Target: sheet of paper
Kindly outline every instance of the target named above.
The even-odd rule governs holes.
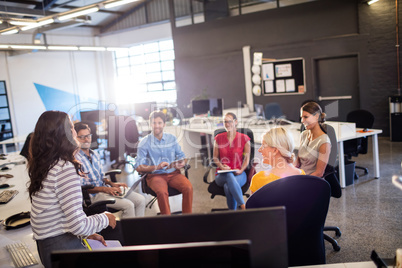
[[[122,247],[120,241],[116,240],[106,240],[107,247],[104,246],[100,241],[91,239],[87,239],[88,244],[91,246],[92,250],[101,249],[117,247]]]

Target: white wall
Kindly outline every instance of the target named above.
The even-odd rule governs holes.
[[[8,92],[14,133],[15,136],[27,134],[32,131],[40,114],[46,110],[34,85],[36,83],[71,93],[79,95],[81,100],[96,99],[110,103],[114,103],[114,77],[113,54],[109,52],[47,52],[42,51],[12,56],[7,52],[0,52],[0,80],[5,80]],[[171,38],[170,24],[162,24],[100,37],[93,37],[90,32],[79,28],[53,32],[46,35],[47,44],[62,45],[66,44],[116,46],[128,47],[138,43],[150,42],[155,40]],[[32,34],[19,34],[8,36],[0,36],[0,43],[32,43]]]

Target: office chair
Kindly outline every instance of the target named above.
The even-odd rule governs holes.
[[[253,175],[257,172],[255,171],[254,154],[254,137],[253,133],[250,129],[246,128],[237,128],[237,132],[245,134],[250,137],[251,148],[250,155],[250,159],[248,168],[246,170],[247,179],[246,183],[242,187],[242,192],[244,196],[249,197],[248,191]],[[212,182],[208,181],[209,172],[213,171],[215,174],[216,164],[211,159],[209,164],[205,173],[203,177],[203,181],[208,184],[208,191],[211,195],[212,200],[216,195],[225,196],[224,188],[220,186],[213,180]],[[214,131],[214,137],[217,135],[226,131],[223,127],[222,129],[218,129]],[[220,208],[216,209],[212,208],[211,211],[214,211],[229,210]]]
[[[315,176],[305,175],[296,175],[279,179],[264,186],[257,191],[250,197],[246,203],[246,209],[268,207],[285,206],[286,210],[287,226],[289,266],[298,266],[322,264],[326,263],[323,229],[328,210],[331,192],[329,184],[324,180]]]
[[[344,154],[348,160],[352,158],[352,156],[356,157],[360,154],[367,154],[368,148],[368,137],[363,137],[361,138],[344,141]],[[365,128],[369,129],[373,127],[374,119],[374,115],[368,111],[364,110],[356,110],[347,114],[347,118],[346,121],[356,123],[356,127],[365,129]],[[364,167],[359,166],[355,166],[355,170],[356,168],[364,170],[364,174],[368,174],[368,169]],[[359,178],[355,171],[354,174],[354,178],[357,179]]]
[[[282,111],[280,105],[277,103],[269,103],[265,105],[265,116],[267,120],[274,119],[284,118],[285,116]]]
[[[33,134],[33,132],[32,132],[30,133],[29,133],[24,143],[23,147],[20,152],[20,155],[24,156],[28,161],[29,159],[29,145],[31,138]]]
[[[150,208],[151,209],[153,205],[157,200],[157,194],[148,186],[147,181],[147,175],[150,173],[139,173],[141,177],[140,179],[143,193],[145,193],[153,196],[153,198],[147,203],[146,208]],[[169,197],[174,196],[181,194],[181,192],[174,188],[168,186],[168,193]],[[189,178],[188,174],[188,170],[192,167],[187,163],[184,167],[184,174],[186,178]],[[183,213],[180,211],[175,211],[177,212],[173,212],[170,214],[178,214]]]
[[[92,189],[95,187],[92,185],[84,185],[80,187],[82,188],[83,201],[83,209],[84,211],[88,216],[101,213],[105,211],[116,212],[117,210],[111,208],[107,208],[107,204],[115,204],[115,200],[111,195],[110,199],[99,201],[92,203],[88,190]],[[110,177],[112,181],[116,181],[116,176],[117,174],[121,174],[121,170],[110,170],[107,172],[105,172],[105,176],[109,176]]]
[[[134,173],[134,165],[129,158],[134,158],[137,152],[137,147],[139,139],[139,134],[137,125],[136,121],[132,117],[119,115],[121,116],[109,116],[108,123],[108,147],[107,149],[110,153],[110,161],[116,161],[110,166],[116,169],[127,164],[132,165]]]
[[[331,189],[331,196],[336,198],[340,198],[342,196],[342,192],[337,173],[335,168],[338,154],[337,141],[335,131],[333,127],[327,124],[322,125],[323,130],[328,136],[331,142],[331,150],[326,168],[323,177],[329,184]],[[332,244],[334,251],[340,251],[340,247],[335,239],[331,237],[324,233],[324,239]],[[337,238],[341,236],[341,232],[338,226],[324,226],[324,231],[334,231]]]

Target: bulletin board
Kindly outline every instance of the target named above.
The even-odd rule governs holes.
[[[287,59],[268,61],[263,61],[262,64],[261,73],[263,93],[265,95],[280,95],[303,94],[306,92],[305,81],[305,66],[303,58],[295,58],[291,59]]]

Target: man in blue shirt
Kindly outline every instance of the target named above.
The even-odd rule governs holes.
[[[181,174],[180,169],[184,167],[186,163],[185,156],[180,147],[175,136],[171,134],[162,132],[165,126],[166,117],[164,113],[159,111],[153,111],[150,116],[150,121],[152,132],[141,140],[138,146],[138,150],[135,167],[138,172],[143,173],[149,173],[146,178],[148,186],[156,193],[161,214],[170,215],[170,208],[168,198],[168,186],[176,189],[183,194],[182,207],[183,213],[192,213],[193,189],[191,183],[185,176]]]
[[[110,199],[110,196],[118,196],[121,192],[121,187],[127,187],[126,183],[114,183],[105,178],[102,169],[101,159],[98,153],[90,149],[90,147],[92,140],[91,135],[92,137],[91,131],[88,125],[80,122],[74,124],[74,127],[77,133],[77,140],[79,141],[81,150],[76,155],[76,159],[81,162],[83,170],[86,173],[86,177],[81,177],[81,185],[94,185],[93,189],[88,190],[91,195],[91,201],[94,202],[107,199]],[[145,197],[138,193],[131,191],[131,193],[122,198],[115,198],[116,200],[115,204],[108,204],[107,206],[117,210],[122,210],[122,218],[127,217],[144,216],[145,208]]]

